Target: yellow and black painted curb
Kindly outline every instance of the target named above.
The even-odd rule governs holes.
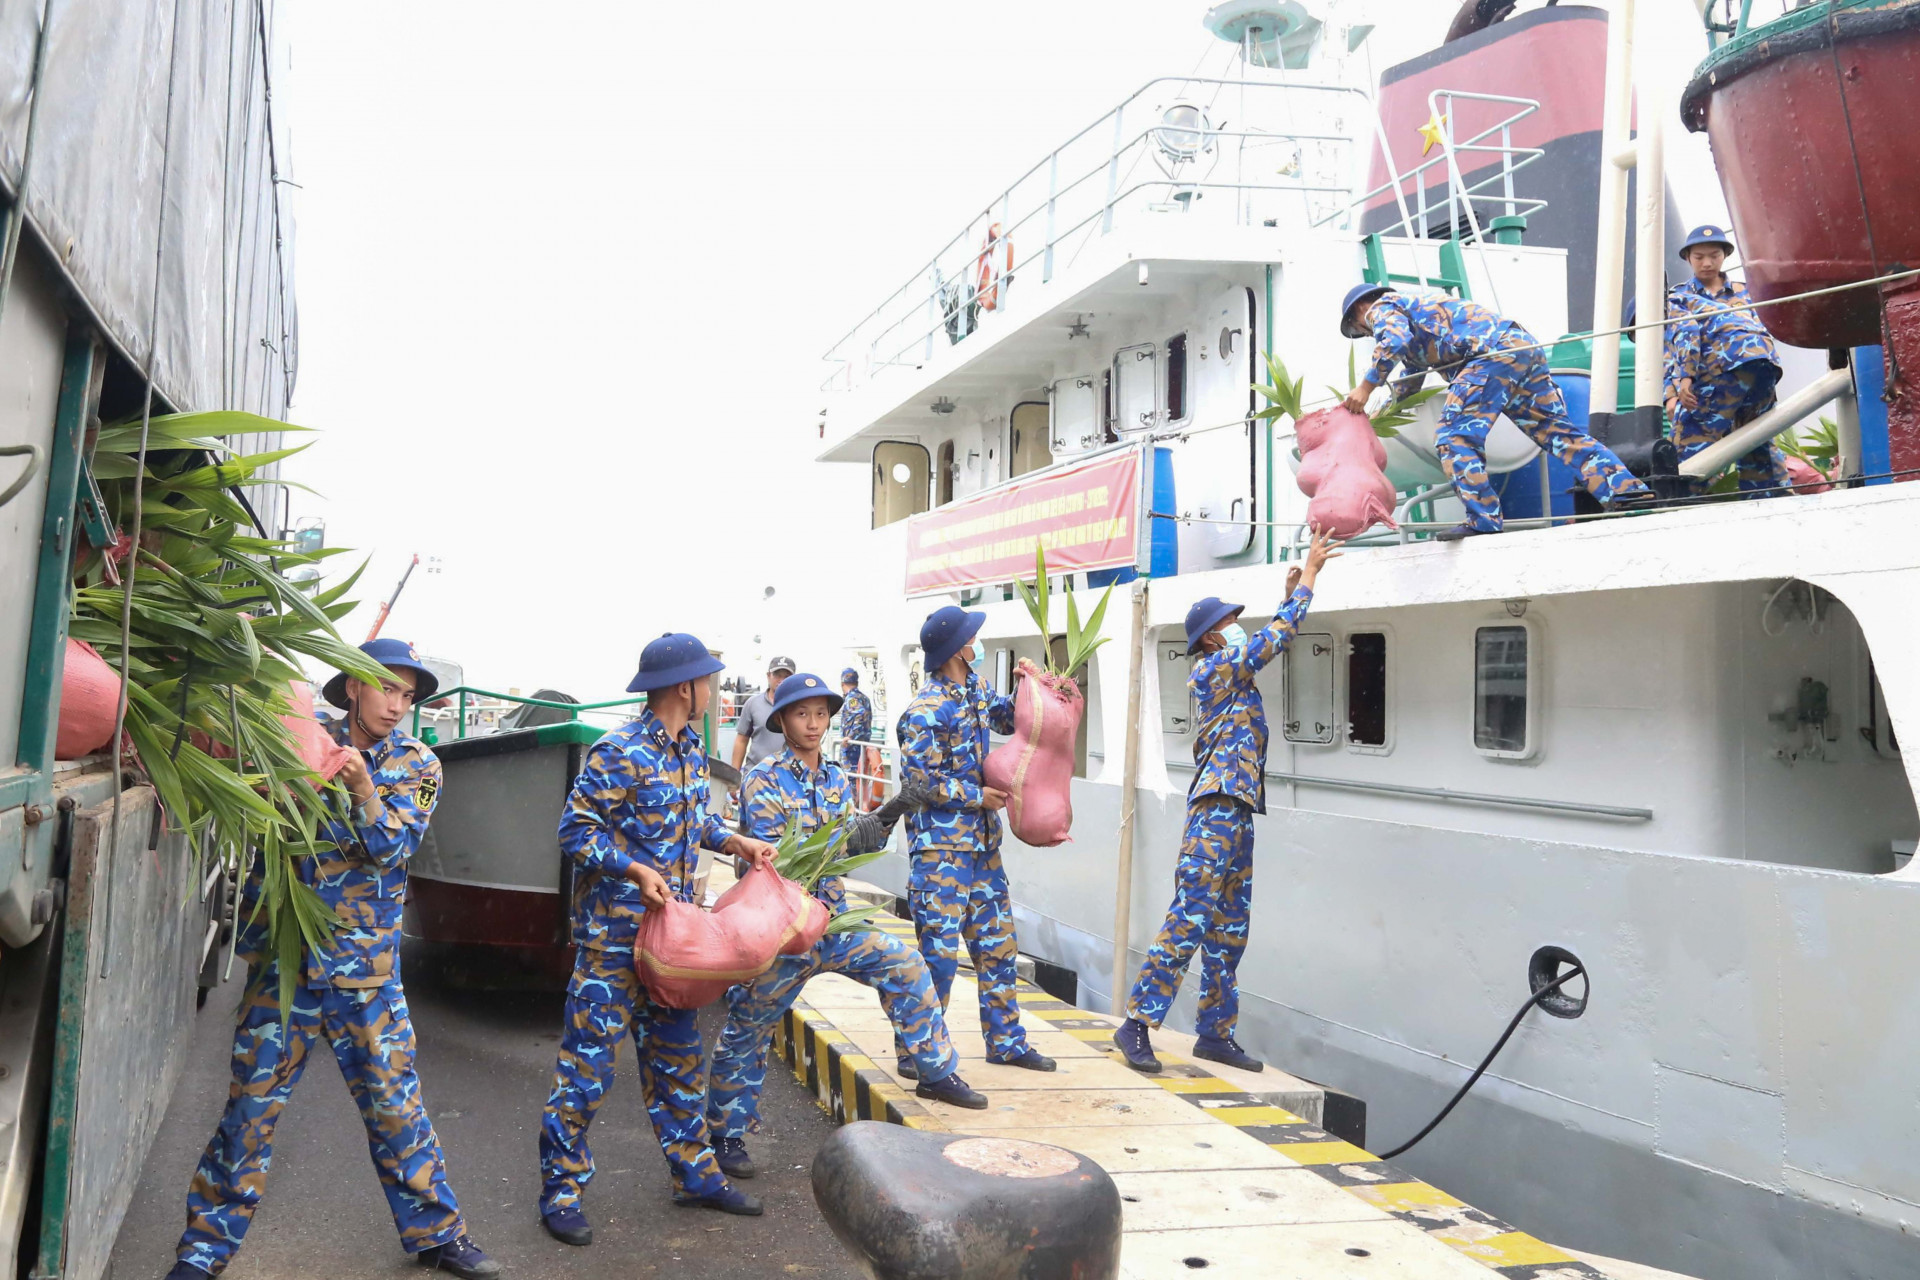
[[[1144,1077],[1213,1119],[1239,1129],[1346,1192],[1411,1225],[1509,1280],[1607,1280],[1596,1268],[1408,1174],[1368,1152],[1192,1063],[1161,1051],[1162,1073]],[[807,1005],[802,994],[775,1029],[774,1048],[837,1122],[874,1120],[939,1131],[947,1125],[832,1026],[829,1016]],[[1125,1061],[1111,1043],[1114,1023],[1083,1011],[1023,979],[1016,990],[1020,1007],[1079,1040],[1107,1048],[1114,1061]],[[913,942],[912,925],[893,915],[874,917],[877,928]]]
[[[803,993],[775,1027],[772,1051],[780,1056],[838,1124],[856,1120],[877,1120],[913,1128],[944,1130],[939,1118],[836,1028],[826,1014],[807,1005]],[[911,944],[917,942],[911,924],[888,914],[874,917],[874,926]]]

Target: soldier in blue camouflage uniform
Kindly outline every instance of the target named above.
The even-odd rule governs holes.
[[[877,929],[826,935],[804,955],[778,957],[765,975],[728,991],[728,1019],[718,1042],[710,1075],[708,1121],[721,1167],[732,1178],[752,1177],[756,1170],[744,1145],[744,1135],[755,1129],[771,1031],[813,974],[839,972],[876,989],[919,1082],[917,1095],[972,1109],[984,1109],[988,1102],[958,1075],[958,1060],[923,958],[915,949]],[[786,678],[773,703],[768,722],[786,737],[785,749],[749,770],[742,785],[742,827],[749,835],[775,843],[794,825],[806,836],[831,823],[845,822],[841,855],[861,855],[883,848],[899,815],[917,806],[918,797],[905,793],[872,815],[854,815],[852,785],[842,768],[822,758],[820,747],[840,700],[818,676],[800,672]],[[833,916],[848,909],[841,877],[822,876],[813,892]]]
[[[1654,495],[1607,447],[1570,422],[1564,396],[1550,375],[1545,352],[1527,330],[1478,303],[1454,298],[1404,295],[1385,285],[1361,285],[1350,291],[1343,306],[1341,332],[1350,339],[1371,335],[1376,343],[1368,373],[1344,401],[1346,408],[1363,414],[1374,390],[1388,381],[1397,363],[1410,374],[1437,369],[1451,383],[1435,441],[1440,460],[1467,512],[1466,523],[1434,535],[1441,542],[1502,530],[1500,503],[1487,479],[1484,442],[1496,419],[1503,413],[1542,448],[1579,473],[1586,488],[1609,509],[1623,509],[1652,501]]]
[[[1734,247],[1717,226],[1701,226],[1690,234],[1679,252],[1694,274],[1668,293],[1669,324],[1664,347],[1664,397],[1680,458],[1684,461],[1773,407],[1781,370],[1774,340],[1752,310],[1737,310],[1715,315],[1701,314],[1749,301],[1747,286],[1728,277],[1721,268]],[[1769,440],[1738,460],[1738,488],[1744,495],[1765,497],[1790,484],[1783,452]],[[1706,480],[1695,480],[1696,489],[1705,489]]]
[[[1186,827],[1171,906],[1129,997],[1125,1020],[1113,1038],[1130,1067],[1155,1074],[1162,1069],[1151,1048],[1150,1030],[1162,1026],[1196,948],[1203,955],[1195,1056],[1256,1072],[1264,1067],[1234,1040],[1238,1011],[1237,967],[1247,942],[1252,885],[1253,815],[1263,812],[1268,729],[1256,676],[1287,648],[1311,602],[1318,573],[1340,544],[1317,532],[1304,565],[1289,572],[1288,597],[1267,626],[1248,637],[1237,621],[1244,607],[1207,597],[1190,608],[1185,627],[1190,653],[1196,656],[1187,687],[1198,709],[1194,746],[1195,774],[1189,788]]]
[[[304,950],[290,1010],[279,1007],[280,961],[269,953],[265,917],[256,914],[265,869],[256,861],[243,892],[237,950],[250,964],[235,1035],[229,1103],[189,1185],[186,1227],[168,1280],[200,1280],[222,1272],[239,1248],[263,1193],[275,1126],[318,1038],[325,1037],[365,1122],[372,1158],[402,1242],[420,1263],[466,1277],[496,1276],[501,1269],[472,1241],[446,1177],[445,1158],[424,1104],[414,1064],[415,1040],[399,972],[400,927],[409,862],[428,826],[443,774],[430,749],[398,728],[414,701],[431,699],[438,681],[404,640],[372,640],[360,648],[391,674],[378,686],[337,674],[323,689],[328,701],[348,711],[333,735],[355,752],[336,779],[352,796],[316,834],[316,854],[295,858],[296,873],[332,910],[339,925],[324,945]]]
[[[920,631],[927,681],[896,724],[902,783],[929,793],[928,808],[907,817],[911,856],[909,901],[919,941],[943,1008],[948,1004],[963,938],[974,961],[988,1061],[1043,1071],[1055,1070],[1056,1062],[1030,1047],[1020,1024],[1016,993],[1017,949],[1008,881],[1000,858],[1002,791],[984,785],[983,766],[989,747],[989,731],[1013,732],[1012,699],[995,693],[972,668],[981,653],[972,642],[987,615],[946,605],[929,616]],[[1022,659],[1022,675],[1034,669]]]
[[[849,666],[841,673],[841,687],[844,701],[840,712],[840,724],[842,740],[839,762],[850,778],[862,772],[865,748],[872,730],[872,706],[870,700],[859,688],[859,672]]]
[[[612,1082],[619,1043],[632,1032],[648,1114],[672,1174],[675,1205],[758,1216],[762,1203],[732,1187],[716,1163],[704,1115],[704,1052],[695,1012],[654,1003],[639,980],[634,952],[638,926],[646,910],[665,905],[670,896],[692,902],[700,848],[761,861],[773,852],[764,842],[730,832],[708,809],[708,763],[696,725],[707,708],[710,676],[724,668],[693,635],[670,633],[647,644],[629,691],[648,693],[647,706],[636,719],[593,744],[558,825],[561,850],[575,862],[573,914],[576,964],[568,987],[560,1052],[539,1138],[542,1175],[540,1213],[548,1233],[567,1244],[589,1245],[593,1236],[580,1201],[595,1169],[586,1131]]]

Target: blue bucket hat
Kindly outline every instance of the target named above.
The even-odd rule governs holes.
[[[920,631],[920,641],[924,656],[926,671],[930,674],[936,671],[973,639],[983,625],[987,616],[984,612],[964,610],[949,604],[935,611],[927,617]]]
[[[859,674],[856,669],[849,667],[844,669],[841,674],[841,680],[843,684],[850,683],[857,686],[859,682]]]
[[[1348,290],[1342,305],[1339,331],[1348,338],[1360,338],[1367,335],[1357,327],[1354,318],[1355,309],[1363,303],[1395,290],[1390,285],[1363,283]]]
[[[823,698],[828,701],[830,714],[837,714],[845,699],[818,676],[806,673],[797,673],[788,676],[781,684],[767,715],[767,725],[776,731],[782,731],[781,717],[784,710],[796,703],[813,698]]]
[[[712,656],[700,640],[688,633],[666,633],[644,647],[637,673],[627,687],[628,692],[645,692],[703,678],[724,669],[724,663]]]
[[[1195,603],[1188,612],[1185,622],[1185,631],[1190,652],[1196,647],[1201,639],[1231,617],[1243,611],[1244,605],[1226,602],[1210,596]]]
[[[1700,245],[1718,245],[1728,254],[1734,253],[1734,246],[1727,233],[1718,226],[1704,224],[1693,229],[1679,248],[1678,255],[1685,260],[1690,249]]]
[[[431,701],[438,688],[438,679],[422,662],[414,646],[406,641],[388,638],[378,638],[359,645],[359,650],[390,670],[410,670],[415,676],[414,702],[418,705]],[[330,704],[342,710],[350,709],[346,696],[347,674],[337,672],[322,688],[323,695]]]

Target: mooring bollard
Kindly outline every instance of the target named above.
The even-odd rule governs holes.
[[[1122,1204],[1116,1187],[1103,1169],[1078,1153],[1034,1142],[925,1132],[865,1120],[841,1127],[816,1153],[811,1174],[816,1202],[837,1238],[854,1253],[875,1280],[1111,1280],[1119,1274]]]

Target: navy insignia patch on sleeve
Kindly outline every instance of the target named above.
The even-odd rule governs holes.
[[[422,779],[417,788],[417,803],[422,810],[429,811],[434,807],[438,789],[438,780],[432,777],[427,777]]]

